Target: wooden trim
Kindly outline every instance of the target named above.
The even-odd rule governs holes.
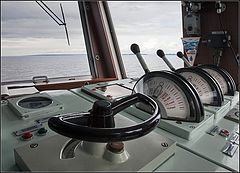
[[[80,14],[81,21],[83,32],[86,48],[88,60],[90,71],[93,78],[97,78],[98,76],[98,74],[96,66],[94,57],[93,48],[91,40],[90,30],[89,27],[89,23],[86,10],[87,11],[85,3],[86,2],[78,1],[79,12]]]
[[[107,78],[117,78],[117,76],[114,65],[112,54],[107,36],[106,30],[101,12],[100,6],[99,3],[101,2],[85,2],[87,9],[86,11],[88,19],[92,45],[93,49],[94,56],[98,73],[98,77]]]
[[[240,53],[238,48],[239,46],[239,17],[238,13],[239,9],[239,2],[231,2],[223,1],[224,4],[226,4],[226,10],[220,14],[216,13],[215,5],[215,1],[213,2],[201,2],[202,9],[199,11],[200,17],[201,29],[200,27],[201,33],[200,35],[201,39],[198,48],[196,59],[194,65],[203,64],[213,64],[213,58],[214,50],[208,47],[205,43],[201,41],[207,40],[207,36],[210,32],[215,31],[221,31],[220,21],[219,23],[218,15],[220,15],[222,23],[224,28],[231,36],[231,41],[232,46],[236,53]],[[232,52],[230,48],[224,48],[222,57],[220,62],[220,66],[227,70],[231,74],[234,79],[236,84],[239,89],[239,82],[238,78],[239,74],[239,64],[237,64]],[[186,14],[185,8],[183,5],[182,10],[182,20]],[[185,33],[183,28],[183,36],[188,37],[186,33]],[[183,27],[184,25],[184,19],[183,21]]]
[[[35,85],[35,88],[39,90],[39,91],[50,90],[59,90],[68,89],[79,88],[87,84],[92,84],[100,82],[105,82],[115,80],[117,80],[117,78],[98,78],[96,79],[92,79],[80,81],[69,82],[55,83],[39,84]]]
[[[109,27],[110,33],[111,31],[111,36],[113,43],[117,58],[117,59],[119,66],[121,74],[122,79],[123,78],[127,78],[127,76],[124,65],[122,58],[122,57],[119,46],[115,30],[112,19],[110,11],[108,4],[108,2],[106,1],[102,1],[105,12]]]

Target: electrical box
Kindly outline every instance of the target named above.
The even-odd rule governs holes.
[[[200,34],[200,15],[195,13],[191,13],[187,14],[184,18],[184,31],[185,31],[187,35],[192,36],[199,36]]]
[[[228,32],[225,31],[214,31],[210,33],[207,37],[207,46],[211,48],[224,48],[229,47],[228,41],[230,41],[230,35],[226,33]]]

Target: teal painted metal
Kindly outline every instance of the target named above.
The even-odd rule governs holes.
[[[239,159],[239,148],[232,158],[222,153],[221,150],[232,134],[238,130],[239,126],[236,122],[221,118],[217,122],[212,119],[207,121],[210,124],[214,125],[214,123],[221,128],[227,129],[230,133],[229,138],[225,138],[217,134],[214,137],[206,133],[210,126],[203,126],[199,125],[199,128],[194,128],[191,133],[194,132],[195,134],[187,140],[173,133],[175,131],[180,128],[178,123],[174,128],[175,122],[165,122],[165,126],[169,125],[173,129],[171,133],[161,128],[158,128],[153,131],[178,143],[175,155],[168,160],[157,168],[156,171],[163,171],[161,170],[170,171],[174,170],[177,171],[222,171],[220,170],[227,171],[227,170],[234,171],[239,171],[238,163]],[[12,132],[25,127],[28,127],[34,124],[36,119],[22,120],[15,115],[14,112],[9,109],[7,101],[1,101],[2,117],[2,157],[2,168],[7,171],[12,170],[19,170],[15,164],[13,150],[14,148],[30,144],[35,141],[41,141],[56,134],[47,127],[47,123],[43,123],[43,125],[48,131],[46,136],[37,136],[33,131],[33,139],[30,141],[23,141],[18,137],[12,135]],[[49,91],[47,92],[49,96],[61,102],[64,106],[63,113],[83,111],[89,110],[91,108],[91,104],[97,99],[85,93],[80,89],[75,89],[70,91],[63,90],[59,91]],[[128,113],[129,109],[120,114],[136,122],[141,122],[141,116],[144,117],[142,113],[139,112],[139,118],[135,117]],[[123,81],[112,81],[115,83],[123,83]],[[187,126],[188,128],[190,124],[182,124]],[[137,108],[128,108],[132,110]],[[131,83],[131,80],[127,81]],[[213,117],[213,115],[209,117]],[[238,108],[239,110],[239,103]]]
[[[239,104],[238,91],[234,96],[230,98],[226,97],[223,106],[219,107],[207,106],[205,107],[205,111],[209,113],[211,118],[210,117],[208,121],[204,121],[201,123],[206,125],[196,125],[201,127],[196,129],[195,133],[193,129],[188,131],[189,124],[187,123],[180,124],[180,125],[173,121],[161,120],[158,130],[160,134],[168,137],[176,141],[178,146],[186,150],[210,161],[211,162],[231,171],[239,171],[238,160],[239,160],[238,156],[239,148],[232,158],[222,153],[221,151],[225,144],[228,139],[224,138],[219,135],[212,136],[206,133],[213,125],[219,125],[220,128],[226,128],[231,134],[235,132],[238,125],[237,123],[223,118],[230,110],[231,107],[235,107]],[[149,114],[136,108],[131,107],[124,111],[142,120],[146,119],[149,115]],[[96,87],[95,85],[87,86],[87,87],[92,89],[92,88]],[[128,86],[128,82],[121,81],[121,82]],[[100,97],[104,98],[102,93],[98,93],[98,95],[102,95]],[[108,85],[112,83],[106,83],[103,85]],[[81,95],[81,92],[79,92],[78,95]],[[116,83],[119,81],[113,81]]]

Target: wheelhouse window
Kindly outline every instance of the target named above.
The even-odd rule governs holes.
[[[156,50],[161,49],[165,52],[166,56],[176,69],[185,66],[181,59],[177,58],[176,54],[178,51],[182,51],[182,46],[181,39],[182,35],[181,6],[181,1],[171,2],[166,1],[162,2],[158,1],[154,2],[144,2],[130,1],[126,2],[122,1],[117,2],[115,1],[110,1],[108,2],[112,18],[118,41],[124,64],[126,71],[128,77],[138,77],[144,73],[137,59],[130,49],[130,44],[136,43],[139,45],[141,52],[150,70],[150,71],[159,70],[169,70],[168,66],[156,55]]]
[[[91,74],[89,68],[86,50],[78,6],[77,1],[44,1],[45,4],[54,12],[57,17],[63,21],[63,17],[64,14],[70,45],[68,45],[67,37],[65,27],[56,23],[35,1],[2,1],[1,30],[2,28],[1,37],[1,81],[3,82],[21,80],[30,80],[35,76],[47,76],[48,78],[52,78],[76,76],[89,75]],[[60,3],[61,3],[63,10],[63,16],[62,13]]]

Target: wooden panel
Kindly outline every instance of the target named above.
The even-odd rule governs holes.
[[[215,2],[202,2],[202,8],[200,11],[201,33],[201,40],[199,44],[198,51],[194,65],[203,64],[213,64],[213,57],[214,51],[212,48],[208,48],[206,44],[201,41],[206,41],[207,35],[213,31],[222,31],[218,15],[220,15],[220,19],[221,19],[224,30],[228,32],[231,36],[231,43],[233,48],[237,55],[239,52],[238,46],[239,48],[239,17],[238,13],[239,7],[239,2],[222,2],[226,4],[226,9],[223,13],[219,14],[216,13]],[[238,69],[239,71],[238,65],[230,48],[225,48],[223,51],[223,56],[220,62],[220,66],[224,68],[231,74],[235,81],[239,89],[238,73]],[[183,17],[187,14],[183,6],[182,11]],[[188,37],[185,32],[183,34],[184,37]]]
[[[99,2],[86,2],[88,9],[87,7],[87,12],[90,32],[91,36],[91,39],[95,56],[98,55],[99,60],[96,60],[96,64],[98,71],[99,77],[108,77],[112,78],[117,76],[115,70],[111,52],[109,47],[109,43],[106,34],[105,27],[103,23],[102,15],[100,9]]]

